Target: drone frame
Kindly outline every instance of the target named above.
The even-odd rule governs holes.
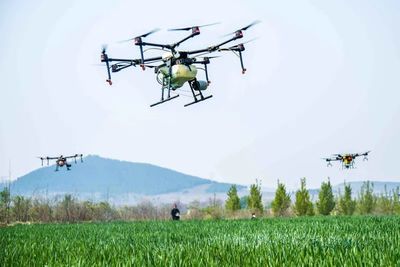
[[[195,64],[203,64],[207,83],[210,84],[207,65],[210,64],[210,57],[204,57],[204,60],[200,61],[196,61],[196,56],[189,58],[186,56],[208,53],[227,51],[237,52],[239,57],[242,71],[242,74],[245,74],[246,70],[244,66],[242,53],[245,49],[244,44],[243,43],[232,46],[228,48],[223,48],[222,46],[241,38],[243,38],[243,31],[247,30],[250,27],[259,22],[260,21],[256,21],[234,32],[233,31],[234,36],[218,44],[202,49],[187,51],[177,51],[176,48],[184,42],[200,34],[200,26],[189,27],[175,30],[192,30],[190,34],[182,39],[172,44],[163,44],[146,42],[141,39],[158,30],[156,29],[150,32],[133,38],[126,41],[133,40],[135,45],[139,46],[140,54],[140,59],[131,59],[109,58],[104,47],[103,48],[101,57],[101,61],[106,63],[108,77],[107,82],[112,86],[111,73],[118,72],[124,69],[132,66],[135,67],[139,65],[145,71],[146,66],[151,68],[155,67],[155,74],[161,66],[168,66],[168,76],[164,77],[160,83],[161,85],[161,100],[149,106],[152,107],[179,97],[179,94],[171,96],[171,90],[175,90],[171,87],[172,71],[172,66],[175,64],[182,64],[186,65]],[[172,56],[162,64],[158,66],[147,65],[164,59],[161,57],[157,57],[145,58],[143,47],[145,46],[157,47],[163,50],[167,49],[171,52]],[[197,79],[195,78],[188,81],[193,98],[193,101],[184,105],[186,107],[196,103],[201,102],[212,97],[212,95],[204,96],[199,87],[197,89]],[[110,66],[110,62],[117,62],[114,64]]]
[[[46,160],[47,160],[47,165],[49,165],[49,161],[52,160],[56,160],[56,167],[55,171],[58,171],[60,166],[61,168],[63,165],[59,166],[58,161],[62,161],[64,162],[67,169],[69,171],[71,166],[72,166],[71,164],[67,162],[67,159],[72,158],[74,158],[75,164],[77,163],[76,157],[80,157],[80,161],[83,162],[83,154],[75,154],[75,155],[63,157],[65,156],[61,155],[58,157],[39,157],[41,160],[41,164],[43,167],[43,161]]]

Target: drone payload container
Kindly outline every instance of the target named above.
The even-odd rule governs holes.
[[[197,73],[197,69],[194,65],[190,65],[176,64],[178,65],[173,65],[171,69],[171,83],[170,85],[172,90],[174,90],[183,86],[185,82],[192,80],[196,77]],[[157,77],[159,81],[166,81],[166,78],[169,77],[169,67],[165,66],[160,68],[157,74]]]

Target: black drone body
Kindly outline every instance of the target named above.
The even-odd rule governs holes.
[[[74,155],[65,157],[62,155],[58,157],[38,157],[40,158],[42,162],[42,167],[43,165],[43,161],[46,160],[47,160],[47,165],[49,165],[49,161],[51,160],[55,160],[56,166],[55,172],[59,170],[59,167],[64,167],[64,165],[67,169],[69,171],[72,165],[70,163],[69,164],[67,160],[71,158],[74,158],[75,164],[77,163],[76,157],[80,157],[80,161],[83,162],[83,158],[82,160],[83,154],[76,154]]]
[[[332,161],[340,161],[342,165],[342,169],[350,169],[354,168],[354,160],[358,157],[362,156],[364,157],[363,159],[364,161],[368,160],[368,154],[372,151],[368,151],[364,153],[359,153],[339,154],[333,154],[332,157],[328,158],[322,158],[327,162],[327,166],[329,167],[332,166]]]
[[[185,83],[189,84],[193,98],[193,102],[188,103],[184,106],[190,105],[203,101],[212,97],[212,95],[205,96],[203,93],[210,84],[207,65],[210,64],[210,59],[215,56],[201,57],[199,56],[206,55],[216,52],[230,51],[238,55],[243,75],[247,71],[244,66],[242,53],[245,49],[244,44],[242,43],[227,47],[222,47],[225,45],[243,37],[243,32],[260,21],[256,21],[234,32],[233,36],[227,40],[218,44],[201,49],[188,51],[181,51],[177,50],[178,46],[189,39],[200,34],[200,27],[209,26],[213,24],[174,29],[170,29],[170,31],[187,31],[191,30],[191,34],[177,42],[172,44],[163,44],[146,42],[142,39],[159,30],[155,29],[145,34],[126,40],[127,41],[133,41],[136,46],[139,46],[140,52],[140,58],[136,59],[126,59],[110,58],[106,53],[106,48],[103,47],[101,58],[101,62],[106,63],[108,77],[107,82],[112,86],[111,74],[132,66],[134,67],[139,66],[144,70],[147,68],[154,68],[157,82],[161,85],[161,100],[151,105],[151,107],[173,99],[179,96],[179,94],[172,96],[170,92],[182,87]],[[143,48],[147,46],[164,51],[162,55],[157,57],[145,58],[144,54],[145,52]],[[198,69],[205,71],[206,81],[201,81],[196,78]]]

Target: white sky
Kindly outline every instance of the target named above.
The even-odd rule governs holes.
[[[400,1],[260,1],[174,1],[170,3],[163,1],[98,1],[2,0],[0,4],[0,79],[0,177],[7,175],[10,160],[14,179],[41,166],[37,156],[53,156],[80,153],[137,162],[147,162],[190,174],[225,182],[249,184],[261,178],[263,186],[275,187],[277,178],[291,188],[299,187],[301,177],[307,177],[307,187],[317,187],[330,176],[332,183],[367,179],[391,181],[399,180],[400,122],[400,29]],[[109,57],[139,57],[139,49],[128,42],[121,45],[118,41],[130,38],[158,27],[164,30],[148,37],[146,41],[171,43],[183,38],[185,33],[167,32],[165,29],[218,22],[222,24],[201,29],[201,35],[184,43],[180,49],[198,49],[224,41],[224,35],[257,19],[263,22],[245,32],[244,41],[257,37],[255,41],[245,45],[244,62],[248,72],[242,76],[238,59],[232,54],[226,54],[209,65],[211,86],[207,92],[215,97],[202,103],[184,108],[191,99],[183,96],[154,108],[148,106],[160,99],[160,89],[152,70],[142,71],[138,68],[131,68],[113,75],[113,86],[106,85],[106,68],[92,65],[99,63],[102,44],[107,43]],[[335,153],[362,152],[372,150],[369,162],[357,161],[355,170],[341,170],[338,164],[329,169],[321,159]]]

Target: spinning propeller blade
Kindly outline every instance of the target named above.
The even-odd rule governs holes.
[[[160,30],[159,28],[156,28],[147,33],[143,34],[139,36],[136,37],[147,37],[147,36],[156,32]]]
[[[105,54],[107,49],[107,45],[105,44],[103,44],[102,47],[102,54]]]
[[[159,28],[156,28],[144,34],[128,39],[120,41],[117,43],[122,43],[134,40],[137,38],[147,37],[148,36],[160,30]]]
[[[197,27],[198,28],[209,26],[214,26],[212,25],[220,24],[220,22],[215,22],[217,23],[205,24],[206,25],[193,26],[181,28],[168,29],[168,31],[187,31]]]
[[[251,27],[261,22],[260,20],[257,20],[248,25],[238,30],[244,30],[242,31],[246,30]]]
[[[248,25],[237,30],[228,34],[224,35],[225,36],[226,36],[237,33],[237,32],[244,31],[257,24],[261,22],[260,20],[257,20],[253,22]]]

